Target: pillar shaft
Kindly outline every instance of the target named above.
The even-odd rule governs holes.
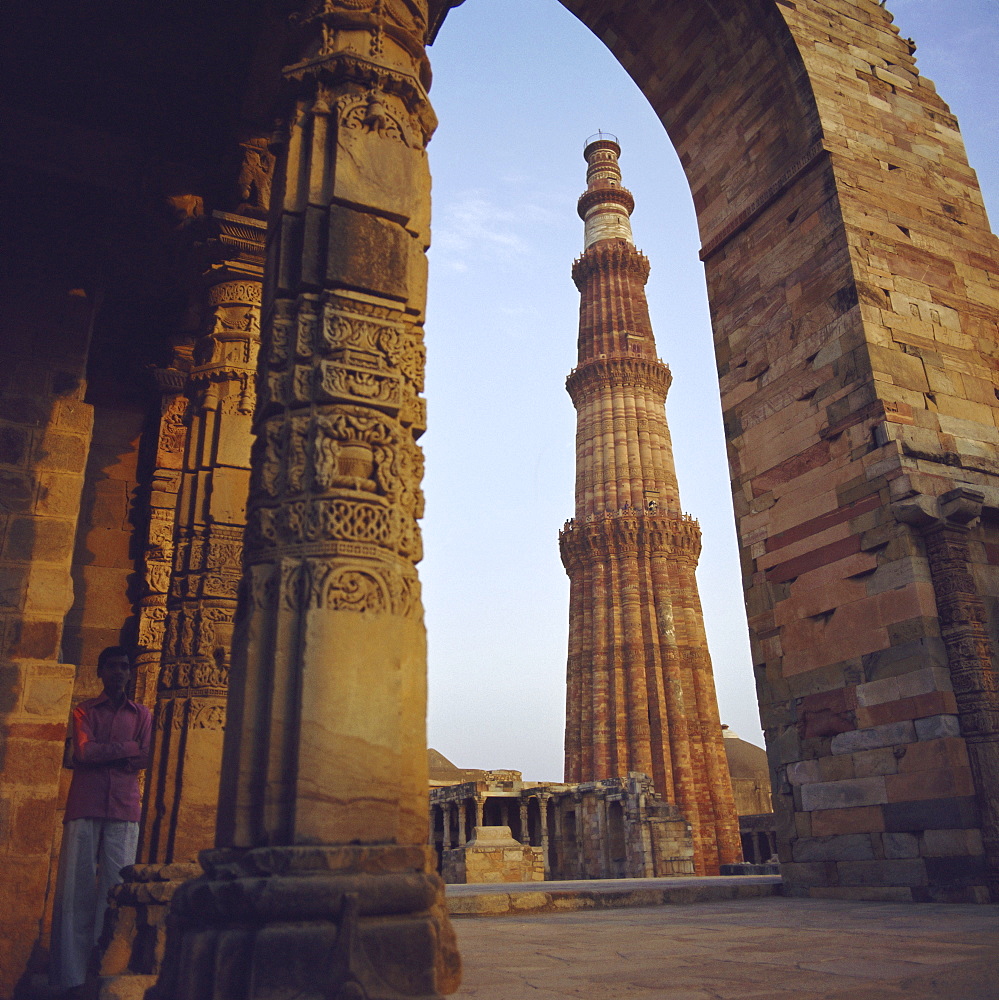
[[[138,606],[138,643],[140,650],[136,657],[136,699],[154,709],[166,624],[167,602],[174,552],[176,511],[181,482],[187,432],[184,421],[188,402],[183,391],[186,380],[185,368],[191,360],[176,356],[173,365],[154,372],[162,394],[155,455],[150,482],[149,520],[143,562],[144,592]]]
[[[426,839],[425,637],[416,565],[420,555],[422,453],[415,442],[424,429],[422,332],[429,233],[429,177],[425,148],[436,122],[426,94],[430,74],[424,52],[427,22],[426,0],[328,1],[304,7],[297,19],[297,57],[284,71],[287,119],[277,153],[269,227],[258,389],[242,583],[236,620],[214,853],[202,854],[207,876],[183,889],[173,904],[177,925],[161,984],[175,1000],[213,996],[224,976],[227,994],[250,998],[302,995],[433,998],[458,987],[458,958]]]
[[[240,577],[260,323],[264,225],[251,218],[217,214],[214,263],[207,273],[205,320],[187,381],[187,430],[175,534],[174,570],[165,604],[165,631],[154,717],[154,755],[149,774],[140,852],[141,861],[155,863],[190,862],[213,840],[218,792],[216,769],[221,758],[232,633]]]
[[[988,631],[986,609],[970,569],[972,562],[969,551],[970,525],[981,516],[984,495],[972,489],[958,488],[936,499],[922,497],[918,509],[927,516],[914,519],[924,540],[937,607],[941,636],[945,645],[961,733],[966,741],[968,765],[973,779],[980,819],[986,881],[992,901],[999,901],[999,692],[994,665],[996,657]],[[914,505],[911,500],[905,506],[911,511]]]

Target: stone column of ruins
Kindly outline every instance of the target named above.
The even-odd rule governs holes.
[[[917,495],[895,503],[892,510],[899,521],[913,526],[923,537],[939,618],[940,634],[947,650],[956,714],[937,721],[933,735],[948,739],[963,735],[967,745],[967,761],[979,815],[981,831],[963,830],[951,835],[965,851],[982,854],[986,884],[992,900],[999,900],[999,797],[996,793],[999,780],[999,694],[994,667],[996,651],[989,634],[989,615],[972,570],[974,563],[969,551],[972,541],[972,527],[980,524],[986,495],[976,490],[961,486],[938,497]],[[929,730],[933,724],[924,723],[922,729]]]
[[[254,379],[259,345],[265,223],[253,216],[214,212],[203,241],[204,321],[186,372],[174,367],[156,374],[175,394],[164,399],[153,482],[148,551],[145,562],[147,590],[139,608],[141,697],[154,711],[153,759],[147,772],[137,865],[125,869],[125,882],[112,891],[113,905],[106,921],[100,975],[156,974],[163,958],[166,907],[182,881],[201,873],[194,862],[214,836],[233,620],[239,581],[255,395]]]
[[[415,563],[420,557],[422,455],[415,441],[424,428],[422,330],[429,235],[429,176],[425,148],[436,123],[427,96],[426,3],[327,1],[298,17],[297,60],[284,69],[289,111],[275,174],[270,223],[261,362],[242,583],[234,642],[215,851],[202,854],[206,876],[185,885],[175,897],[160,995],[189,1000],[220,995],[260,998],[297,993],[342,998],[435,997],[458,986],[458,958],[443,904],[443,888],[426,847],[425,636]]]
[[[729,778],[694,572],[701,545],[698,524],[682,513],[664,405],[672,376],[657,356],[644,290],[650,265],[633,244],[629,218],[635,199],[621,184],[618,143],[611,136],[598,135],[585,146],[588,186],[578,205],[585,224],[585,251],[573,266],[573,278],[581,293],[579,361],[566,383],[577,412],[575,516],[560,534],[562,558],[571,582],[565,768],[565,781],[577,782],[646,772],[665,799],[679,805],[693,829],[697,872],[716,875],[720,865],[741,860],[738,824]]]
[[[139,860],[148,863],[193,862],[199,851],[212,843],[218,794],[218,764],[221,758],[232,627],[239,579],[250,457],[251,418],[255,399],[253,379],[258,355],[265,224],[252,218],[216,213],[214,246],[220,253],[206,273],[207,308],[204,333],[195,347],[194,363],[187,381],[189,427],[178,508],[175,563],[166,609],[166,624],[155,709],[154,758],[149,773]]]
[[[153,709],[155,705],[157,681],[165,631],[166,607],[174,550],[174,527],[187,432],[184,423],[187,402],[183,392],[186,376],[183,357],[177,354],[172,365],[154,370],[154,376],[161,393],[160,418],[156,439],[156,448],[150,482],[149,517],[143,561],[144,592],[137,607],[139,650],[136,656],[135,698]]]

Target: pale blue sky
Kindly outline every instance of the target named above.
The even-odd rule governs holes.
[[[427,455],[424,581],[430,668],[429,742],[461,767],[519,768],[527,779],[561,780],[568,585],[558,554],[557,531],[573,509],[575,413],[563,385],[575,359],[578,295],[569,275],[582,246],[582,227],[574,206],[586,183],[582,141],[599,128],[620,136],[624,182],[635,193],[634,240],[652,262],[648,296],[660,354],[673,370],[673,384],[667,404],[684,509],[700,521],[705,542],[698,576],[723,719],[742,737],[762,745],[753,685],[703,274],[693,210],[686,182],[665,132],[635,85],[598,40],[554,0],[469,0],[451,13],[431,53],[436,78],[431,96],[442,124],[430,147],[434,187],[434,219],[427,329],[429,430],[422,440]],[[903,35],[916,39],[918,64],[957,114],[994,221],[999,217],[999,169],[996,162],[999,98],[992,83],[999,44],[998,0],[887,0]]]

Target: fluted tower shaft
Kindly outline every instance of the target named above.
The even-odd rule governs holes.
[[[584,254],[574,263],[572,275],[581,295],[577,365],[565,383],[577,412],[575,514],[559,535],[562,560],[571,581],[564,780],[577,782],[622,776],[633,770],[650,774],[659,793],[682,809],[693,829],[697,872],[717,873],[719,864],[741,860],[738,824],[726,761],[712,673],[694,572],[701,547],[698,523],[682,512],[664,404],[672,376],[657,354],[644,288],[649,274],[649,262],[633,244],[630,221],[635,199],[621,184],[618,143],[603,134],[586,145],[587,187],[577,206],[585,225]]]

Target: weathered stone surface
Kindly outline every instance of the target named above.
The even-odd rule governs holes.
[[[801,789],[802,808],[806,811],[846,808],[880,804],[888,801],[885,778],[876,776],[842,781],[820,782],[803,785]]]
[[[914,834],[900,833],[883,833],[882,841],[885,858],[892,859],[914,858],[920,855],[918,838]]]
[[[82,378],[94,304],[80,291],[68,293],[57,277],[25,273],[22,266],[10,259],[0,286],[0,318],[5,352],[4,372],[0,380],[0,604],[0,729],[3,735],[0,759],[0,827],[0,861],[6,874],[0,881],[0,996],[11,996],[44,923],[53,846],[58,842],[56,823],[63,747],[74,682],[75,667],[63,663],[66,616],[73,602],[73,548],[94,409],[83,402]],[[75,427],[59,425],[60,403],[71,401],[78,417]],[[18,378],[21,368],[34,370],[34,379]]]
[[[932,740],[949,737],[955,737],[960,735],[960,723],[957,715],[936,715],[914,721],[917,738],[921,740]]]
[[[915,741],[915,730],[912,722],[899,722],[840,734],[833,738],[830,749],[833,754],[850,754],[855,752],[911,743]]]
[[[794,861],[799,862],[830,861],[852,861],[873,859],[875,856],[870,835],[854,834],[829,837],[815,837],[798,841],[794,846]]]

